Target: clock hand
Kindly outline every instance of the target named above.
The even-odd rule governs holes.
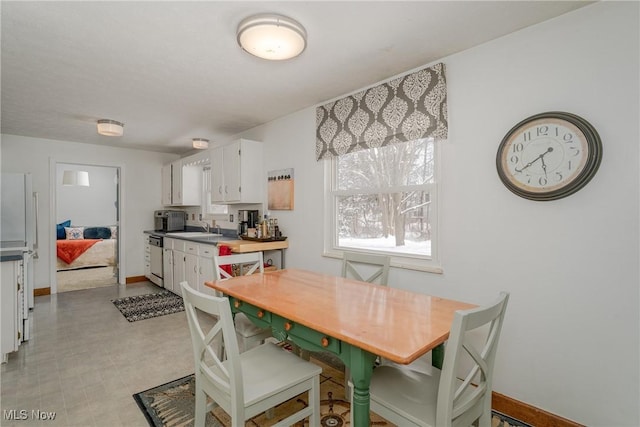
[[[514,168],[515,172],[519,173],[523,171],[525,169],[529,167],[534,163],[539,160],[542,160],[544,155],[548,153],[553,151],[553,147],[548,147],[546,151],[545,152],[541,154],[533,160],[528,163],[522,168],[519,170],[516,168]],[[546,166],[543,166],[543,168],[545,171],[545,176],[546,174]],[[544,165],[544,161],[543,160],[543,165]]]
[[[515,171],[519,173],[521,172],[532,165],[534,163],[540,159],[542,158],[543,154],[540,155],[533,160],[528,163],[523,167],[519,170],[516,168],[514,168]]]

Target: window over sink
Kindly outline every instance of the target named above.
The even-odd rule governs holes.
[[[203,169],[202,180],[203,178],[202,187],[203,191],[202,198],[202,206],[203,218],[210,219],[226,219],[228,216],[228,205],[223,205],[212,203],[212,194],[211,190],[212,186],[211,173],[211,166],[205,166]]]

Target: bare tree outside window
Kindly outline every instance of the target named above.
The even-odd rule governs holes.
[[[432,225],[434,221],[435,175],[434,143],[432,139],[422,139],[358,151],[335,158],[335,181],[332,193],[337,221],[335,233],[338,248],[355,248],[429,258],[432,254]]]

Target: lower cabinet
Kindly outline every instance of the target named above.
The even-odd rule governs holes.
[[[24,295],[24,281],[23,260],[17,260],[15,261],[6,261],[0,263],[1,274],[0,301],[1,306],[0,309],[0,343],[2,359],[2,363],[8,362],[8,354],[19,350],[19,346],[24,339],[24,316],[23,318],[25,300]]]
[[[204,293],[213,295],[213,290],[205,286],[204,281],[214,281],[214,273],[213,256],[218,254],[218,250],[215,245],[205,244],[199,244],[194,242],[177,239],[172,239],[170,253],[171,254],[167,254],[167,239],[165,239],[165,256],[164,263],[166,268],[168,263],[171,263],[171,273],[165,270],[165,288],[181,296],[180,282],[185,281],[192,287],[197,290]],[[171,288],[166,284],[169,281],[173,282]],[[168,281],[169,273],[171,278]],[[170,262],[166,259],[170,257]]]
[[[147,279],[151,280],[151,259],[150,250],[149,235],[145,234],[144,237],[144,270],[144,274]]]
[[[217,246],[207,245],[200,244],[199,247],[199,255],[198,260],[199,264],[198,271],[198,282],[200,291],[206,294],[215,295],[215,290],[204,285],[204,282],[209,281],[215,281],[214,270],[214,262],[213,257],[218,254],[218,250]]]
[[[165,239],[163,250],[163,280],[165,289],[174,292],[174,286],[178,286],[180,284],[174,285],[173,278],[173,246],[169,247],[165,246],[168,239]]]
[[[198,266],[199,268],[197,250],[198,245],[196,243],[192,249],[196,253],[190,252],[185,252],[185,279],[190,286],[196,290],[200,290],[198,272]]]
[[[173,251],[173,287],[172,291],[178,295],[182,295],[180,284],[181,282],[186,280],[185,271],[185,257],[184,246],[185,242],[180,240],[175,240],[175,243]]]

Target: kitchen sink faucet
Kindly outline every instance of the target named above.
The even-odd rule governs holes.
[[[210,229],[210,226],[208,222],[206,221],[205,221],[201,223],[202,226],[205,231],[205,232],[209,233]]]

